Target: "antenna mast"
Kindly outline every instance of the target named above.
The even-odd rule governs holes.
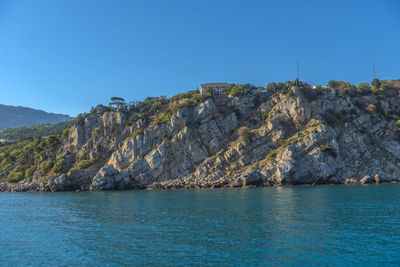
[[[299,81],[299,60],[297,60],[297,78]]]

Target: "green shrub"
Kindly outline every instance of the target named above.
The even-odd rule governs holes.
[[[356,87],[358,91],[370,91],[371,89],[371,87],[369,83],[363,82],[365,83],[361,83]]]
[[[395,122],[395,126],[400,127],[400,119],[399,119]]]
[[[321,145],[320,147],[321,151],[325,151],[333,149],[332,148],[332,146],[326,145]]]
[[[134,138],[131,136],[129,136],[125,138],[123,142],[124,143],[128,142],[130,140]]]
[[[103,130],[102,127],[96,127],[93,131],[93,135],[96,136],[98,136],[102,131]]]
[[[70,129],[72,128],[70,127],[65,128],[62,132],[62,136],[66,137],[64,138],[68,137]]]
[[[238,85],[234,85],[231,89],[229,93],[230,96],[239,96],[244,94],[245,93],[245,89],[242,86]]]
[[[330,82],[329,80],[328,87],[331,89],[335,89],[341,91],[341,92],[346,91],[352,90],[356,87],[348,82],[342,81],[335,81],[331,80]]]
[[[160,114],[158,118],[155,120],[155,124],[158,125],[169,121],[172,115],[172,111],[173,110],[169,109]]]
[[[53,162],[51,160],[47,160],[43,162],[40,165],[40,173],[41,175],[45,175],[51,170],[53,166]]]
[[[273,160],[274,162],[278,153],[278,151],[276,150],[271,150],[266,157],[267,161],[273,162]]]
[[[96,163],[96,160],[95,159],[92,159],[88,160],[82,160],[77,163],[77,168],[80,169],[87,169],[95,163]]]
[[[178,102],[180,103],[177,106],[177,110],[182,108],[184,107],[193,106],[197,104],[197,101],[194,99],[184,99]]]
[[[137,129],[137,131],[136,129],[132,135],[132,138],[134,138],[139,135],[144,133],[144,130],[142,129]]]
[[[62,173],[64,172],[66,168],[65,159],[62,155],[59,155],[56,160],[56,162],[53,167],[52,170],[55,173]]]
[[[36,168],[35,166],[31,166],[31,167],[25,170],[25,177],[29,177],[33,176],[34,172],[35,172]]]
[[[255,133],[251,132],[251,130],[247,127],[244,126],[238,129],[238,134],[240,138],[244,141],[248,141],[253,135]]]
[[[14,171],[10,173],[7,178],[7,181],[15,183],[16,182],[18,182],[22,180],[23,178],[24,180],[24,173],[22,171],[18,171],[14,172]]]
[[[283,140],[280,140],[279,142],[282,148],[285,148],[295,143],[296,141],[297,140],[293,137]]]
[[[379,81],[380,80],[375,78],[371,83],[371,86],[373,90],[379,90],[381,86],[381,82]]]
[[[133,113],[129,118],[128,122],[126,123],[129,125],[131,125],[135,122],[140,118],[140,115],[137,113]]]
[[[170,100],[173,101],[178,101],[182,99],[188,98],[192,98],[193,97],[197,94],[198,94],[196,90],[192,90],[194,91],[191,91],[184,93],[173,96]]]

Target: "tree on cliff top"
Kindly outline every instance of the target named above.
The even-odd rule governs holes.
[[[118,111],[123,110],[126,106],[126,104],[124,98],[118,97],[111,97],[111,102],[109,104],[110,106],[115,107],[116,107]]]

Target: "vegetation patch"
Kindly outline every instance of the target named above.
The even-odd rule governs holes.
[[[97,160],[95,159],[90,159],[88,160],[82,160],[77,163],[77,168],[80,169],[87,169],[97,162]]]
[[[155,124],[158,125],[169,121],[172,115],[172,111],[173,112],[171,109],[167,109],[167,110],[160,114],[156,120],[155,119]]]
[[[50,159],[47,160],[42,162],[39,167],[40,173],[43,176],[45,176],[52,168],[54,164],[54,162]]]
[[[245,94],[245,90],[243,86],[239,85],[235,85],[233,86],[232,86],[229,92],[229,95],[232,96],[238,96],[243,95]]]
[[[275,160],[278,153],[278,150],[271,150],[266,157],[266,160],[270,162],[276,161]]]
[[[278,149],[283,149],[294,144],[300,140],[307,135],[308,135],[314,132],[318,131],[318,127],[322,126],[323,125],[322,121],[316,119],[312,119],[307,125],[307,127],[306,129],[287,139],[281,140],[279,141],[280,145],[280,148]]]
[[[93,131],[93,135],[96,136],[100,135],[101,132],[102,134],[103,128],[102,124],[100,127],[96,127]]]
[[[56,124],[49,124],[37,126],[29,127],[21,127],[19,128],[7,129],[0,133],[0,138],[9,139],[16,141],[20,141],[31,140],[42,137],[59,134],[60,133],[67,134],[69,131],[69,127],[73,124],[72,120],[67,122],[64,122]]]
[[[52,173],[53,172],[57,174],[60,174],[67,171],[66,166],[65,157],[63,155],[59,155],[58,157],[57,155],[56,161],[52,169]]]
[[[139,135],[144,133],[144,130],[142,129],[137,129],[137,131],[136,129],[132,135],[132,138],[134,138]]]
[[[294,137],[289,138],[284,140],[280,140],[279,142],[281,146],[282,150],[283,149],[295,143],[296,142],[296,138]]]
[[[246,141],[247,141],[255,134],[247,127],[243,126],[238,129],[238,134],[241,140]]]
[[[36,139],[29,141],[21,141],[10,144],[0,145],[0,173],[7,171],[13,165],[17,164],[15,168],[4,174],[1,178],[2,180],[10,182],[17,182],[27,177],[32,176],[35,171],[39,170],[41,175],[45,176],[50,173],[56,160],[57,151],[61,143],[60,139],[60,135],[55,135],[40,139]]]

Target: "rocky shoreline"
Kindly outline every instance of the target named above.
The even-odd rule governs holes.
[[[155,182],[149,185],[130,185],[129,180],[118,172],[115,172],[116,176],[109,176],[108,179],[109,184],[105,184],[102,179],[103,186],[99,188],[99,186],[93,183],[88,173],[83,174],[79,171],[72,171],[60,177],[53,177],[47,181],[39,180],[27,180],[17,183],[0,183],[0,192],[52,192],[75,191],[94,191],[117,190],[165,190],[188,189],[232,188],[265,187],[290,186],[337,185],[342,184],[346,185],[369,184],[392,183],[400,183],[400,179],[384,180],[380,179],[378,174],[373,177],[366,175],[361,180],[351,179],[342,180],[332,179],[322,183],[302,184],[278,184],[268,183],[268,180],[261,176],[257,172],[253,172],[244,177],[239,177],[235,179],[231,179],[223,177],[214,181],[205,183],[183,182],[179,179],[162,182]]]

